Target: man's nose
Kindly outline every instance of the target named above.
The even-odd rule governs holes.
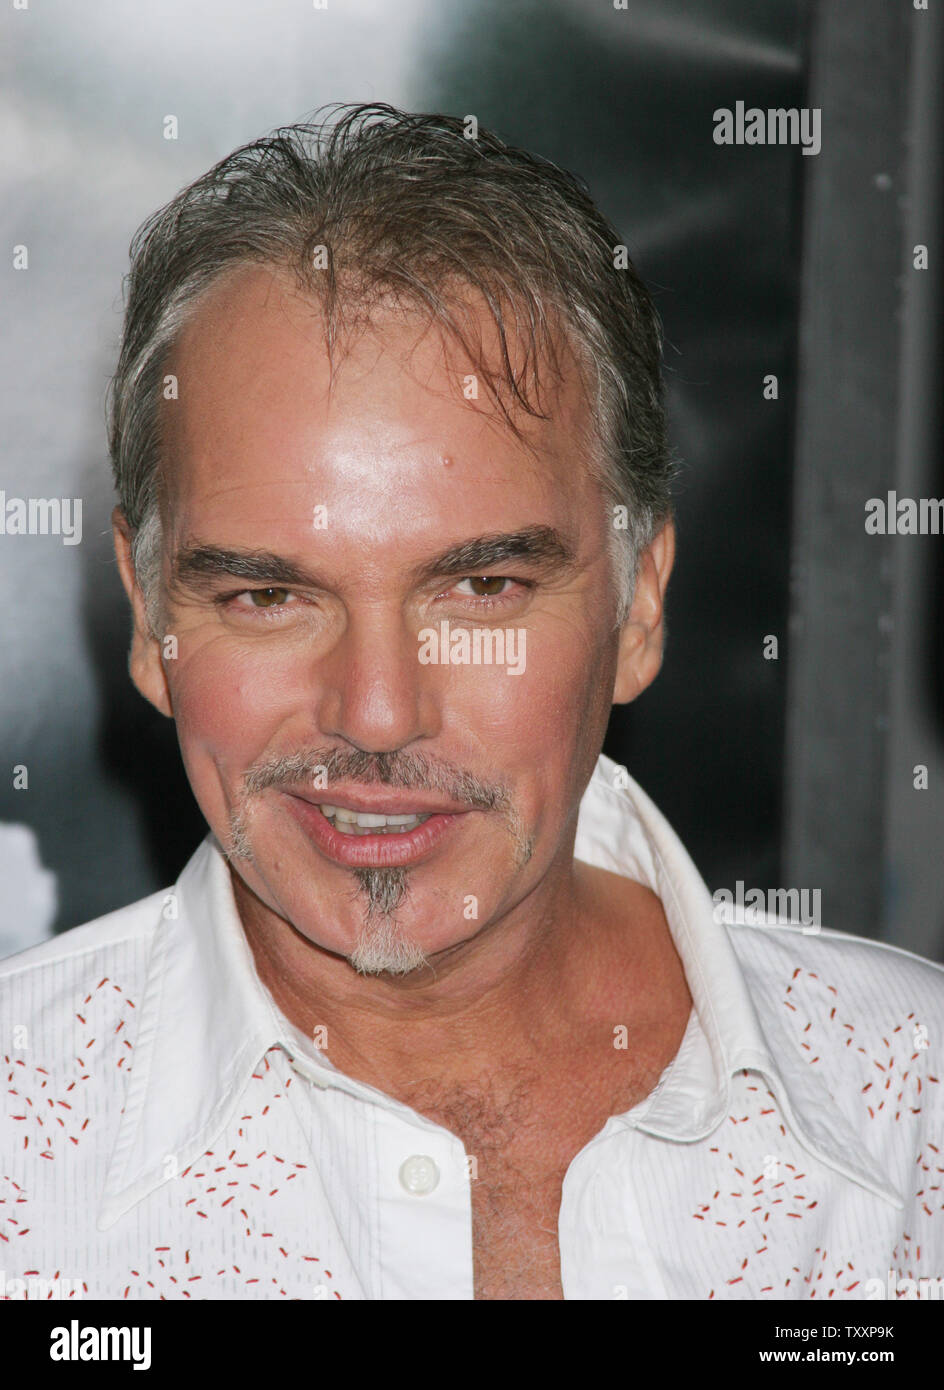
[[[396,751],[417,740],[436,736],[441,725],[435,668],[420,663],[418,634],[401,613],[377,608],[368,613],[350,614],[345,630],[329,654],[319,657],[317,684],[319,690],[317,716],[320,733],[336,736],[360,748],[376,752]]]

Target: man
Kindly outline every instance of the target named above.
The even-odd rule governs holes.
[[[458,120],[369,107],[346,110],[328,131],[296,126],[234,153],[150,220],[135,239],[123,344],[111,400],[116,557],[135,617],[129,670],[139,691],[176,724],[184,765],[211,832],[174,887],[12,959],[1,970],[7,1103],[3,1132],[5,1277],[73,1277],[98,1297],[458,1299],[865,1297],[868,1280],[944,1275],[944,1114],[939,1081],[944,985],[938,966],[858,939],[782,925],[725,926],[679,841],[633,779],[600,754],[611,703],[633,701],[658,674],[674,548],[655,311],[615,232],[569,175]]]

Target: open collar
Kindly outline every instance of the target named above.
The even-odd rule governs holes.
[[[309,1045],[281,1013],[260,980],[237,911],[228,864],[212,834],[201,843],[169,895],[154,934],[123,1111],[99,1210],[98,1229],[107,1230],[132,1206],[199,1158],[232,1118],[254,1069],[271,1046],[281,1045],[316,1085],[339,1087],[400,1109],[397,1101],[343,1074]],[[601,754],[580,806],[574,854],[578,859],[643,883],[660,897],[691,992],[700,1032],[687,1031],[685,1042],[654,1093],[621,1120],[658,1138],[692,1142],[710,1135],[729,1112],[733,1076],[743,1068],[765,1076],[799,1142],[829,1166],[900,1207],[904,1201],[852,1129],[837,1112],[823,1081],[807,1066],[771,1010],[762,1025],[726,929],[714,920],[712,898],[683,846],[655,806],[625,770]]]

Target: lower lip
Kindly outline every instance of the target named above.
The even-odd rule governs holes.
[[[321,851],[330,859],[343,865],[357,867],[391,867],[417,861],[437,847],[455,824],[468,813],[435,814],[413,830],[402,833],[383,833],[365,836],[345,834],[336,830],[317,806],[289,793],[284,793],[289,810]]]

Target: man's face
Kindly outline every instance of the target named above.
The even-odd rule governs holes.
[[[132,668],[143,691],[176,720],[182,755],[198,803],[240,878],[262,904],[312,942],[368,971],[410,969],[436,953],[472,940],[537,891],[551,896],[571,858],[577,808],[603,739],[616,673],[615,603],[604,508],[577,441],[586,408],[573,370],[554,391],[549,421],[520,417],[527,443],[508,430],[473,370],[426,320],[390,316],[346,344],[331,380],[319,313],[275,271],[252,266],[212,289],[179,342],[167,369],[179,378],[179,398],[164,409],[164,630],[177,644],[137,641]],[[429,819],[366,827],[344,820],[356,811]],[[329,822],[320,805],[342,811]]]

